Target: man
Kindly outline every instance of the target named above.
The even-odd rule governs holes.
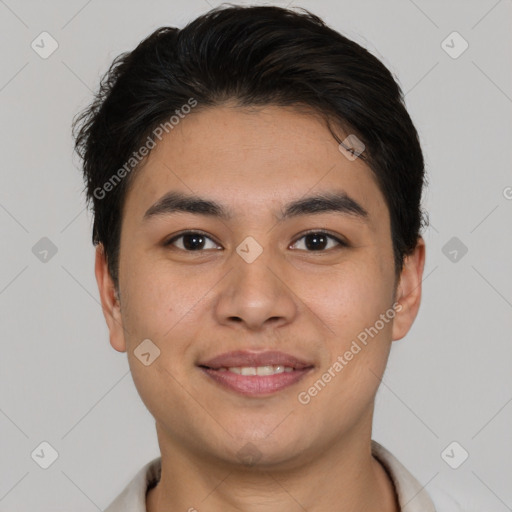
[[[436,511],[430,495],[386,449],[371,440],[374,400],[393,341],[406,336],[420,307],[425,245],[420,233],[423,219],[420,203],[424,178],[424,163],[417,133],[405,108],[400,88],[384,65],[363,48],[333,30],[314,15],[273,7],[230,7],[210,11],[182,29],[163,27],[113,63],[93,104],[76,119],[76,147],[82,158],[88,198],[94,210],[93,241],[96,245],[96,277],[113,348],[126,353],[137,390],[155,420],[161,456],[147,464],[106,511],[110,512],[217,511],[421,511]]]

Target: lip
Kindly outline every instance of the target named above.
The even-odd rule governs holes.
[[[260,396],[269,395],[280,391],[302,380],[306,374],[310,372],[312,368],[308,368],[287,373],[282,373],[264,376],[245,376],[227,371],[222,371],[210,369],[202,367],[201,370],[220,385],[237,393],[247,396]]]
[[[304,370],[302,369],[313,367],[313,363],[303,360],[289,354],[278,351],[271,351],[259,352],[243,351],[239,350],[221,354],[207,361],[199,363],[198,366],[213,369],[236,367],[253,367],[279,365],[291,367],[295,370]]]
[[[272,394],[282,390],[300,381],[314,368],[313,364],[286,353],[275,351],[258,352],[242,351],[235,351],[222,354],[198,365],[201,371],[220,385],[239,394],[247,396],[262,396]],[[262,376],[246,376],[227,371],[219,371],[219,368],[272,366],[277,365],[292,367],[295,371]]]

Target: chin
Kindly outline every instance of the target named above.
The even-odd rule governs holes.
[[[284,468],[291,465],[299,459],[304,448],[304,437],[300,435],[293,435],[289,432],[271,433],[262,435],[261,431],[248,433],[246,431],[243,436],[234,438],[219,455],[224,458],[228,455],[230,463],[250,467],[266,469],[278,467]]]

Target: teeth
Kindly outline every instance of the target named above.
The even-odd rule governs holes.
[[[273,366],[249,367],[238,367],[220,368],[219,371],[227,371],[245,376],[265,376],[277,374],[285,372],[291,372],[295,370],[290,367],[285,367],[281,365],[271,365]]]

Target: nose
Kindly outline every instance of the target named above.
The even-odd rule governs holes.
[[[286,273],[271,256],[270,251],[266,250],[255,260],[249,263],[237,254],[233,254],[233,261],[234,267],[221,282],[215,307],[216,320],[221,324],[253,331],[260,331],[270,328],[275,328],[283,326],[293,321],[298,311],[298,298],[294,295]]]

